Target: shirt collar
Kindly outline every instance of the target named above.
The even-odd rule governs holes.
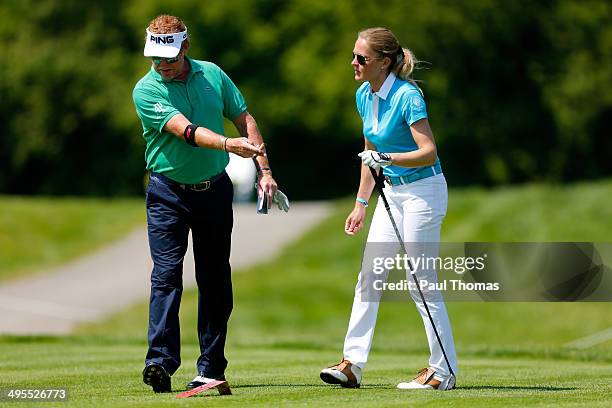
[[[395,83],[396,75],[392,72],[391,71],[383,83],[380,89],[376,92],[372,92],[382,99],[385,100],[387,98],[392,86]],[[371,92],[371,87],[370,90]]]

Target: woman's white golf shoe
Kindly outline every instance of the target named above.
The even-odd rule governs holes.
[[[320,378],[325,382],[329,384],[338,384],[346,388],[359,388],[362,376],[362,372],[360,368],[344,358],[340,363],[323,369],[320,373]]]
[[[456,380],[455,376],[451,374],[451,375],[444,376],[437,374],[435,370],[430,368],[423,368],[411,382],[402,382],[397,385],[397,389],[413,389],[436,390],[444,391],[455,388]]]

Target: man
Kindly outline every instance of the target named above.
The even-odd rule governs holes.
[[[156,392],[171,392],[171,376],[180,366],[180,344],[179,309],[182,291],[182,262],[187,249],[188,231],[192,232],[196,279],[199,292],[197,325],[201,354],[197,361],[198,375],[186,387],[191,389],[215,380],[223,380],[227,362],[224,352],[228,321],[232,308],[231,268],[229,262],[233,216],[232,207],[233,187],[224,169],[229,160],[228,152],[256,160],[258,169],[258,192],[268,198],[268,204],[275,202],[286,211],[289,202],[278,189],[270,169],[262,137],[253,118],[248,112],[244,98],[229,77],[215,64],[188,58],[189,40],[185,24],[176,16],[160,15],[148,25],[144,55],[152,60],[151,70],[136,84],[133,93],[135,107],[142,124],[146,148],[145,157],[150,176],[146,197],[149,244],[154,266],[152,272],[148,340],[149,346],[142,378]],[[232,121],[242,137],[229,139],[224,136],[224,116]]]

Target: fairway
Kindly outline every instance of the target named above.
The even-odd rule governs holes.
[[[612,408],[612,23],[612,0],[490,1],[132,0],[128,1],[0,0],[4,63],[0,63],[0,391],[0,408],[253,407]]]
[[[567,343],[612,327],[610,303],[448,303],[459,360],[458,389],[446,393],[395,390],[397,382],[407,380],[427,364],[428,352],[421,319],[411,302],[382,303],[372,351],[360,390],[352,390],[323,384],[318,377],[319,369],[339,361],[365,234],[350,239],[341,231],[350,200],[339,201],[333,215],[286,249],[280,257],[247,270],[234,271],[234,306],[228,337],[227,353],[230,364],[226,373],[235,395],[228,397],[210,396],[179,400],[172,395],[156,395],[142,383],[141,374],[146,346],[147,302],[143,302],[100,323],[83,326],[75,335],[63,337],[0,337],[0,388],[66,387],[69,391],[69,401],[45,404],[50,407],[90,407],[193,406],[334,406],[349,404],[358,407],[415,406],[498,407],[608,407],[612,398],[612,345],[609,340],[585,349],[568,348]],[[603,198],[612,195],[611,181],[560,187],[527,186],[488,191],[480,189],[451,191],[448,221],[443,228],[444,239],[516,241],[532,239],[610,241],[612,211]],[[196,292],[191,290],[184,292],[181,312],[183,345],[181,369],[173,376],[173,390],[179,392],[195,374],[194,362],[198,354],[195,329]],[[578,192],[589,197],[588,203],[578,199]],[[598,213],[600,222],[588,222]],[[566,198],[562,207],[558,205],[560,196]],[[559,223],[560,219],[574,220],[570,223]]]
[[[416,352],[374,351],[361,389],[346,389],[325,385],[317,377],[322,362],[337,359],[337,351],[295,347],[230,347],[231,369],[227,372],[233,388],[233,397],[220,397],[213,394],[184,400],[175,399],[175,394],[154,394],[142,384],[139,374],[142,367],[142,351],[146,344],[99,341],[89,342],[80,338],[65,338],[60,341],[32,341],[27,346],[17,343],[1,343],[4,356],[2,365],[3,387],[12,386],[26,387],[35,383],[48,388],[65,387],[69,390],[69,402],[46,403],[50,407],[101,407],[186,406],[234,407],[257,406],[282,406],[335,407],[342,403],[362,407],[411,406],[498,407],[517,406],[563,406],[608,407],[612,391],[610,387],[610,361],[587,362],[569,358],[545,359],[534,357],[495,357],[472,354],[461,359],[462,372],[459,388],[450,392],[413,392],[394,389],[395,382],[412,374],[405,365],[413,367],[422,363],[424,354]],[[173,376],[173,389],[183,387],[193,376],[189,362]],[[183,349],[184,356],[196,356],[196,346],[191,345]],[[36,357],[36,362],[24,363],[21,352]]]

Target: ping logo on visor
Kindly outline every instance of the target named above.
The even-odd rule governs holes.
[[[158,44],[169,44],[174,42],[174,38],[172,35],[164,36],[165,37],[160,36],[150,35],[150,39],[149,40]]]
[[[147,35],[144,50],[144,56],[149,57],[153,57],[174,58],[179,54],[182,43],[187,37],[187,30],[177,33],[168,33],[162,34],[152,33],[147,29],[146,31]]]

